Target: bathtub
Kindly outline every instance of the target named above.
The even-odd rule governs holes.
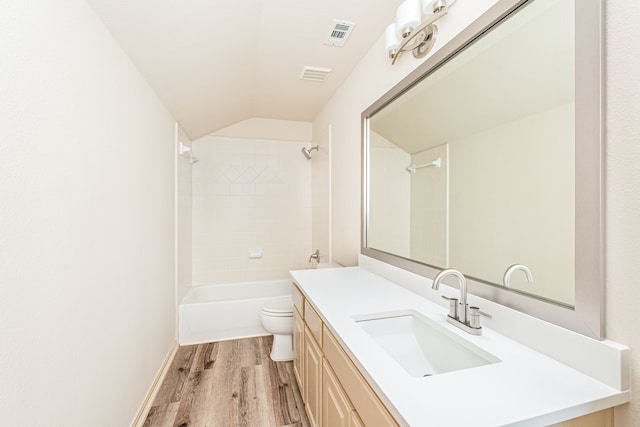
[[[179,304],[178,322],[179,326],[178,337],[180,345],[194,344],[208,342],[257,336],[269,334],[261,327],[260,314],[260,307],[267,302],[291,297],[291,281],[287,279],[280,280],[208,285],[193,287]]]

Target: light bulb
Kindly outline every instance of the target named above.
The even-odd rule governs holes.
[[[421,19],[421,5],[420,0],[405,0],[398,8],[396,14],[396,29],[398,38],[403,38],[420,25]]]
[[[423,0],[422,5],[422,13],[427,14],[431,14],[440,13],[443,9],[448,8],[453,4],[455,0]]]
[[[400,41],[397,35],[396,25],[397,24],[393,23],[386,27],[385,34],[385,51],[389,57],[395,56],[400,45]]]

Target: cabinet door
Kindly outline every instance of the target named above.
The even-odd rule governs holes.
[[[364,424],[360,418],[355,410],[351,412],[351,423],[350,427],[364,427]]]
[[[362,421],[368,427],[389,427],[398,425],[386,408],[349,358],[333,335],[325,328],[323,331],[323,349],[326,363],[330,364],[341,384]]]
[[[304,387],[304,395],[306,396],[305,407],[310,423],[313,427],[317,427],[321,425],[321,404],[322,382],[322,354],[320,349],[309,329],[305,327],[304,348],[304,360],[303,364],[304,372],[304,377],[303,381]]]
[[[339,383],[328,364],[324,362],[323,369],[322,413],[322,427],[351,427],[352,408],[346,396]]]
[[[304,334],[304,323],[302,318],[297,309],[294,309],[293,349],[294,353],[293,368],[294,374],[300,390],[301,390],[303,402],[307,401],[304,389]]]

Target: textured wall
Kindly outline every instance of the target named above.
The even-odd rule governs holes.
[[[126,426],[133,419],[174,339],[174,174],[174,121],[88,5],[83,0],[47,1],[3,1],[0,16],[0,326],[0,412],[3,425],[40,426]]]
[[[606,214],[606,330],[607,337],[631,347],[632,403],[615,410],[615,426],[620,427],[640,425],[640,336],[637,325],[640,292],[638,267],[640,263],[640,164],[640,58],[638,54],[638,41],[640,37],[640,3],[617,0],[606,1],[606,59],[607,78],[606,83],[606,201],[607,205]]]

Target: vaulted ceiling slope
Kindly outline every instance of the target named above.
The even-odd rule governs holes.
[[[401,0],[374,1],[364,0],[87,0],[91,5],[146,79],[191,138],[197,138],[249,118],[265,118],[302,121],[312,121],[370,47],[383,33],[386,26],[390,23]],[[344,48],[325,45],[334,19],[349,21],[357,24]],[[299,80],[304,65],[329,68],[333,70],[326,82]]]

